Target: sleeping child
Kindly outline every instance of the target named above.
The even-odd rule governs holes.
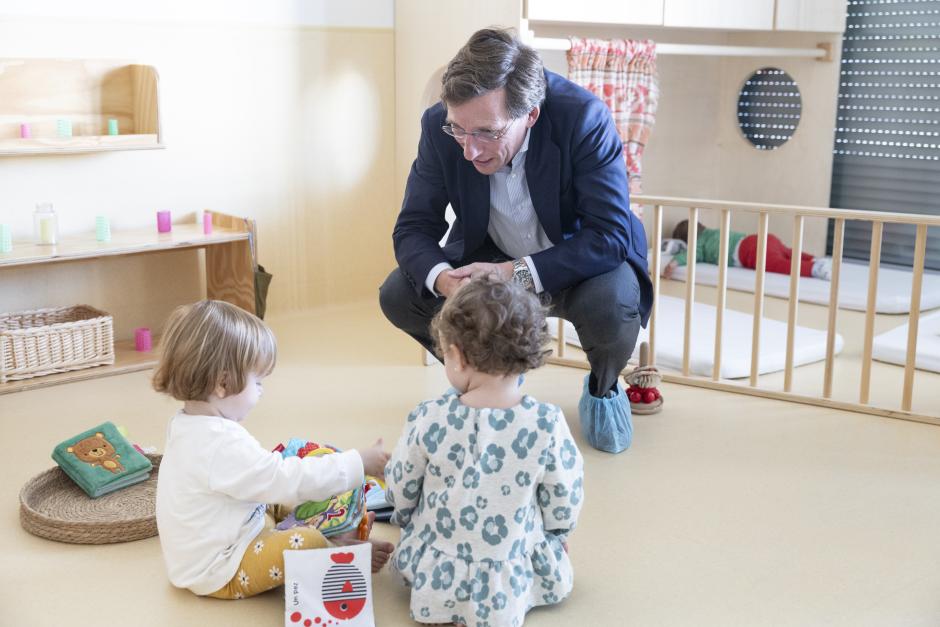
[[[569,533],[575,528],[584,498],[582,458],[560,407],[539,401],[521,392],[521,374],[544,363],[548,333],[544,309],[535,296],[517,284],[483,276],[473,279],[448,298],[431,324],[451,388],[440,397],[423,402],[412,412],[386,469],[387,498],[396,508],[391,520],[403,530],[390,565],[411,589],[411,619],[427,624],[522,626],[529,608],[559,604],[573,589],[573,572],[567,545]]]
[[[755,269],[757,265],[757,235],[730,231],[728,246],[729,256],[727,265]],[[766,248],[766,271],[783,274],[790,274],[792,250],[786,246],[775,236],[768,233]],[[719,260],[720,242],[720,229],[707,229],[699,222],[696,249],[696,262],[717,264]],[[807,253],[801,253],[800,276],[811,277],[829,281],[831,277],[831,259],[824,257],[816,258]],[[664,278],[670,278],[678,266],[686,265],[687,259],[687,250],[683,247],[664,268],[663,273]],[[688,239],[688,220],[682,220],[674,229],[673,239],[685,243]]]

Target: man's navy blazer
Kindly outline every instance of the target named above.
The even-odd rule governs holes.
[[[619,137],[608,108],[590,92],[554,73],[546,71],[547,89],[538,119],[531,129],[525,167],[527,185],[538,218],[553,246],[531,256],[544,290],[551,294],[613,269],[625,261],[635,270],[640,288],[639,310],[644,327],[652,304],[652,287],[647,268],[647,245],[643,225],[630,210],[628,181]],[[417,156],[409,174],[402,207],[393,232],[395,255],[402,271],[418,292],[428,295],[424,283],[431,269],[441,261],[456,265],[482,246],[487,237],[490,202],[489,177],[478,172],[464,156],[460,145],[440,129],[446,122],[446,108],[440,102],[425,111],[421,123],[422,129]],[[449,202],[457,216],[444,247],[438,246],[448,227],[444,215]]]

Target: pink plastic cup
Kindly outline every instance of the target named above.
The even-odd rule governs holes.
[[[32,137],[30,124],[26,123],[22,123],[20,126],[20,137],[26,139]]]
[[[211,212],[207,211],[203,211],[203,232],[207,235],[213,233],[212,217]]]
[[[150,329],[146,327],[135,328],[135,349],[139,352],[148,352],[152,350],[152,338]]]
[[[169,210],[157,211],[157,228],[158,232],[163,233],[171,232],[172,227],[171,218],[171,213]]]

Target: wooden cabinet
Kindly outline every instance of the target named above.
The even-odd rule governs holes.
[[[663,25],[669,27],[680,27],[737,30],[772,30],[774,26],[774,0],[665,0]]]
[[[568,0],[528,0],[528,19],[535,21],[550,21],[652,25],[663,25],[664,0],[633,0],[613,3],[609,0],[582,0],[575,2]]]
[[[105,257],[129,255],[159,254],[167,251],[200,248],[205,249],[205,276],[207,297],[230,302],[250,312],[255,312],[254,267],[251,243],[255,230],[254,221],[212,212],[213,232],[205,235],[201,224],[174,224],[171,233],[158,233],[156,228],[114,232],[110,242],[97,242],[94,234],[62,237],[55,247],[16,241],[12,252],[0,254],[0,279],[20,269],[38,264],[86,263]],[[0,395],[72,381],[95,378],[151,368],[156,362],[156,352],[136,353],[132,339],[115,342],[115,364],[8,382],[0,384]],[[35,309],[43,307],[44,303],[36,303]]]
[[[847,6],[846,0],[776,0],[775,29],[785,31],[820,32],[843,33],[845,29]]]
[[[158,92],[158,77],[154,67],[124,61],[40,59],[0,59],[0,156],[72,153],[163,148],[159,119]]]
[[[528,0],[527,19],[533,22],[557,22],[632,25],[651,25],[682,28],[695,28],[729,30],[791,31],[840,33],[844,32],[847,0],[630,0],[619,2],[604,0]]]

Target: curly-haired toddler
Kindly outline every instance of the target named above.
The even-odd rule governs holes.
[[[411,588],[411,616],[420,623],[521,625],[530,607],[558,603],[572,591],[573,573],[567,553],[567,535],[575,526],[583,500],[583,462],[561,409],[521,393],[521,374],[543,364],[548,336],[544,310],[536,297],[516,284],[485,276],[471,281],[447,300],[431,325],[452,387],[440,397],[420,404],[411,414],[386,469],[387,492],[396,509],[391,521],[402,526],[402,535],[390,564]]]

